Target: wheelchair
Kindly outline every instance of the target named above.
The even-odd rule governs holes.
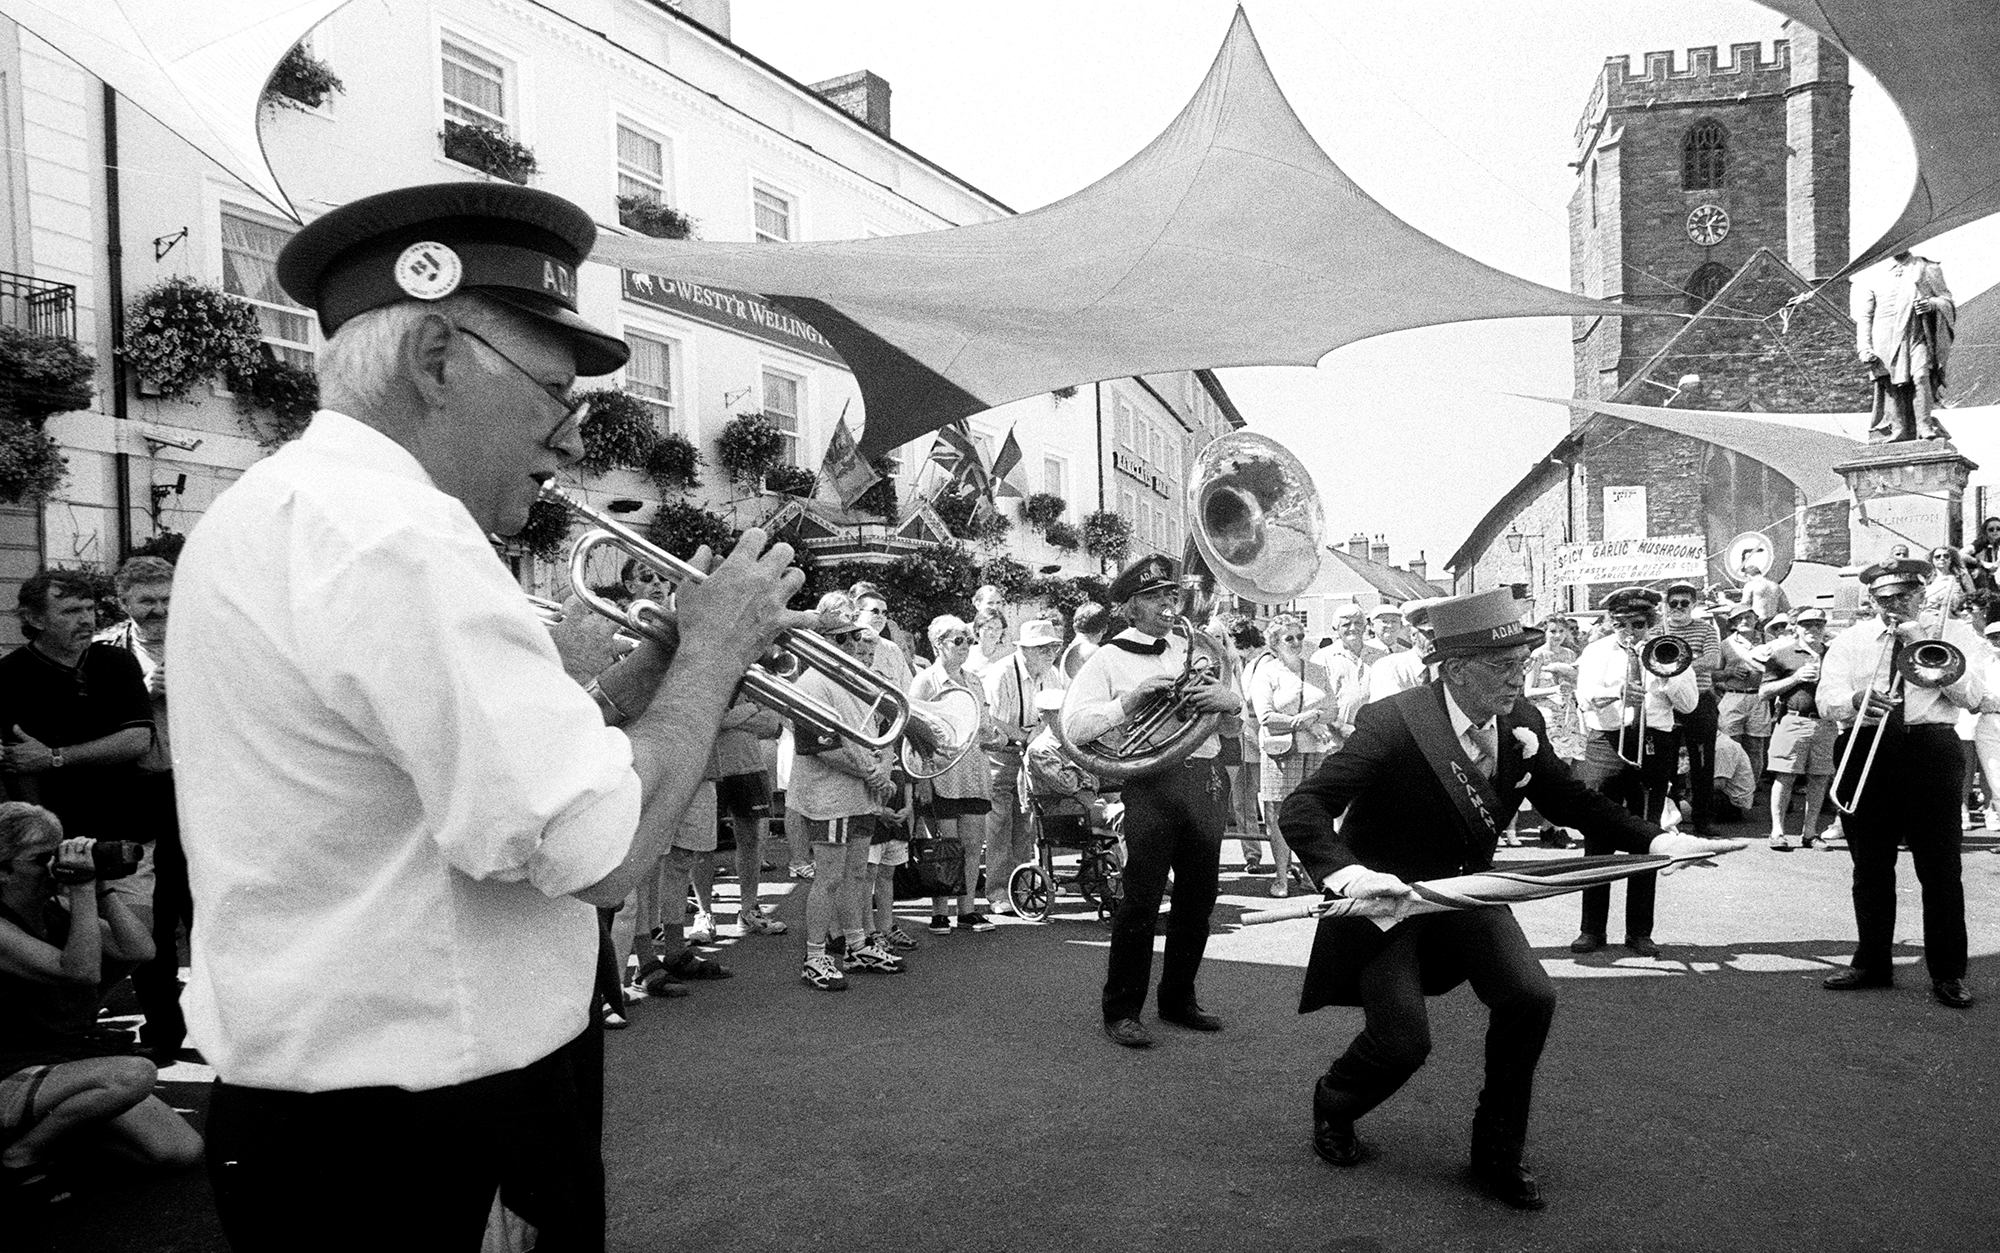
[[[1027,814],[1036,838],[1036,860],[1016,867],[1007,884],[1008,897],[1018,915],[1028,921],[1044,922],[1056,904],[1062,888],[1071,888],[1096,910],[1099,922],[1111,918],[1123,897],[1124,844],[1119,829],[1122,812],[1107,825],[1095,825],[1086,806],[1069,797],[1031,797]],[[1060,873],[1054,858],[1073,853],[1078,857],[1074,872]]]

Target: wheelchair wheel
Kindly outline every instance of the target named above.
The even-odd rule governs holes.
[[[1017,867],[1009,878],[1008,895],[1017,914],[1028,921],[1041,922],[1047,918],[1054,899],[1054,880],[1039,865],[1031,863]]]
[[[1118,846],[1114,844],[1085,851],[1080,862],[1077,880],[1079,890],[1086,900],[1104,914],[1113,914],[1122,900],[1122,860]]]

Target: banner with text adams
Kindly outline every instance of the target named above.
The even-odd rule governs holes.
[[[768,342],[846,369],[846,363],[826,338],[808,322],[755,294],[714,287],[668,277],[626,270],[621,272],[624,299]]]
[[[1669,578],[1685,578],[1697,581],[1705,579],[1708,563],[1705,537],[1700,534],[1562,544],[1553,548],[1549,574],[1554,583],[1583,585],[1613,583],[1638,584]]]

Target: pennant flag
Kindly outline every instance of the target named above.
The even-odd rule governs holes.
[[[829,485],[844,509],[852,509],[857,500],[880,480],[881,476],[859,454],[858,446],[844,419],[843,413],[828,444],[822,466],[821,481]]]
[[[1014,477],[1022,459],[1022,453],[1011,426],[991,468],[993,493],[997,497],[1001,496],[1023,498],[1027,495],[1024,486]]]

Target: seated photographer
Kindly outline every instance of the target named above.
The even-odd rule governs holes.
[[[130,968],[154,955],[148,931],[97,873],[97,842],[87,838],[64,839],[60,823],[48,810],[23,802],[0,803],[0,1197],[15,1198],[17,1188],[46,1182],[43,1164],[54,1152],[93,1147],[144,1165],[187,1169],[201,1163],[202,1138],[153,1093],[156,1069],[144,1058],[122,1055],[92,1033],[101,992]]]

